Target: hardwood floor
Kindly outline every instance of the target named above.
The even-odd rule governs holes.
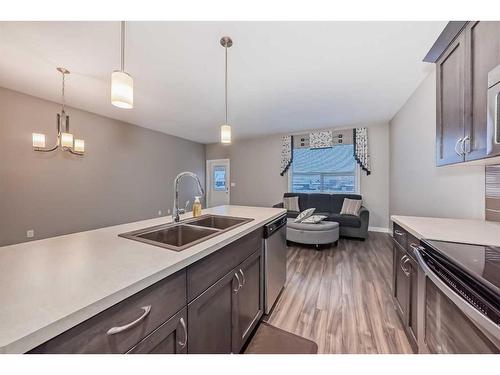
[[[412,353],[411,347],[406,337],[401,323],[394,309],[391,295],[392,271],[392,240],[388,234],[371,232],[366,242],[341,238],[337,247],[324,248],[318,251],[311,247],[290,246],[288,251],[287,264],[287,284],[278,302],[267,321],[272,325],[315,341],[319,347],[319,353]]]

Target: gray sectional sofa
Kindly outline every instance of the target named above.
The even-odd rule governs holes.
[[[369,212],[363,205],[359,212],[359,216],[340,214],[341,209],[343,204],[344,198],[355,199],[362,199],[362,195],[352,194],[338,194],[316,193],[285,193],[283,197],[290,197],[297,196],[299,204],[300,211],[287,211],[287,217],[294,218],[302,211],[309,208],[316,208],[314,214],[323,215],[327,216],[326,220],[338,222],[340,226],[340,236],[347,237],[352,237],[362,239],[366,239],[368,235],[369,216]],[[283,208],[283,203],[278,203],[272,207]]]

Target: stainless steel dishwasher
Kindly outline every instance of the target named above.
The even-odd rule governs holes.
[[[286,254],[287,250],[286,241],[286,228],[287,216],[283,215],[264,226],[264,291],[265,313],[269,314],[282,290],[286,281]]]

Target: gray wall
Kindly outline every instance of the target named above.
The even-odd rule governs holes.
[[[390,213],[404,215],[484,219],[484,167],[478,166],[449,166],[437,168],[435,162],[436,91],[436,81],[435,72],[432,72],[420,85],[390,122]]]
[[[42,132],[46,134],[48,144],[55,141],[55,117],[60,108],[57,104],[5,89],[0,88],[0,245],[26,241],[26,231],[34,228],[36,239],[155,217],[161,208],[166,215],[166,209],[171,208],[173,192],[172,185],[175,176],[178,172],[189,170],[198,174],[204,183],[205,167],[205,151],[203,145],[69,107],[72,132],[84,138],[86,143],[86,154],[82,157],[70,155],[66,152],[54,152],[46,154],[33,151],[31,147],[31,132]],[[181,200],[191,199],[195,192],[193,181],[184,181]]]
[[[212,159],[229,158],[231,163],[231,181],[237,185],[231,188],[231,204],[263,206],[270,206],[282,200],[283,193],[288,190],[288,181],[286,176],[279,176],[282,133],[258,138],[235,141],[230,145],[210,144],[206,146],[206,160]],[[389,223],[388,205],[389,169],[389,132],[387,124],[369,126],[369,144],[372,161],[373,174],[367,176],[361,171],[361,191],[365,204],[370,210],[370,227],[387,228]]]

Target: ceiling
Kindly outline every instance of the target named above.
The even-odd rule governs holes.
[[[218,42],[221,36],[230,35],[235,43],[228,51],[229,107],[229,122],[233,127],[233,138],[238,139],[268,134],[328,127],[339,127],[386,122],[391,119],[432,67],[421,61],[447,22],[170,22],[127,22],[126,69],[134,78],[134,110],[121,110],[110,105],[110,72],[120,66],[120,22],[0,22],[0,86],[54,101],[60,101],[60,74],[54,69],[61,65],[72,72],[67,81],[66,92],[68,105],[202,143],[218,142],[218,127],[224,122],[224,51]]]

